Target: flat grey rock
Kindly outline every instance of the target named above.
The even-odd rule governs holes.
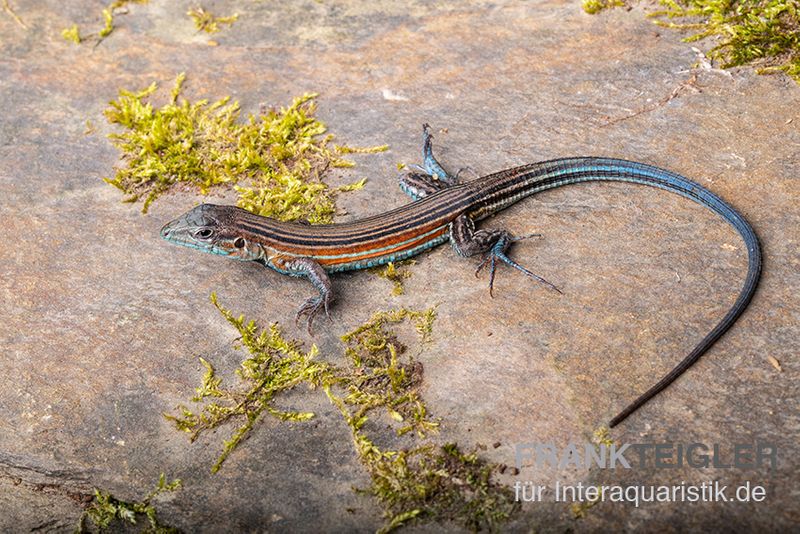
[[[303,281],[171,246],[157,237],[160,226],[192,206],[200,197],[184,193],[163,196],[145,216],[102,181],[119,161],[101,112],[121,88],[140,89],[155,81],[168,88],[179,72],[187,72],[186,95],[192,99],[234,96],[246,112],[311,91],[320,93],[318,114],[340,141],[357,146],[390,144],[388,153],[355,157],[358,167],[332,175],[332,184],[368,177],[366,189],[341,196],[342,220],[376,214],[408,201],[395,184],[398,162],[418,163],[421,122],[433,124],[437,151],[448,168],[483,174],[528,162],[573,155],[604,155],[652,163],[682,173],[718,193],[749,219],[762,239],[766,267],[756,299],[732,330],[687,374],[610,434],[618,443],[774,443],[780,452],[777,470],[693,469],[582,470],[527,467],[502,481],[666,485],[714,480],[733,486],[749,481],[768,488],[762,503],[597,504],[576,520],[568,503],[529,504],[508,526],[511,531],[716,530],[787,531],[798,525],[798,337],[800,161],[800,89],[783,76],[758,76],[751,70],[697,71],[696,83],[687,84],[696,55],[678,34],[652,25],[639,10],[586,15],[577,2],[417,2],[401,7],[392,2],[213,3],[213,13],[241,15],[235,25],[213,36],[220,46],[207,46],[185,15],[189,4],[153,1],[118,17],[116,30],[96,48],[65,43],[59,32],[75,22],[88,31],[101,26],[98,3],[11,2],[29,30],[0,13],[0,217],[3,229],[0,275],[0,530],[70,531],[81,514],[83,498],[97,486],[125,499],[140,499],[163,472],[185,484],[159,506],[160,518],[187,531],[373,531],[383,523],[376,502],[350,489],[370,482],[353,449],[348,428],[322,394],[301,389],[284,400],[289,406],[318,414],[312,422],[291,424],[265,418],[216,475],[209,474],[227,429],[190,443],[161,416],[189,398],[203,374],[198,355],[230,373],[243,357],[230,346],[236,334],[207,300],[213,290],[233,312],[284,325],[287,336],[318,344],[323,361],[342,363],[341,334],[366,321],[373,312],[399,306],[420,309],[439,304],[433,344],[419,356],[426,367],[422,395],[443,426],[437,440],[488,446],[483,456],[511,466],[515,444],[528,442],[581,443],[682,358],[730,307],[745,275],[745,251],[739,236],[714,214],[675,195],[635,186],[608,184],[569,186],[530,198],[482,224],[545,237],[516,244],[512,255],[564,290],[561,296],[507,269],[500,269],[494,300],[487,297],[486,279],[475,280],[474,265],[443,246],[420,257],[402,297],[391,297],[388,282],[365,272],[334,276],[337,300],[331,324],[321,323],[313,340],[290,319],[312,289]],[[98,130],[84,134],[87,118]]]

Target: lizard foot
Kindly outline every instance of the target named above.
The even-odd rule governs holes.
[[[540,234],[531,234],[514,238],[505,232],[495,243],[478,266],[475,272],[476,277],[485,266],[489,265],[490,273],[489,284],[490,296],[493,297],[493,283],[494,283],[497,261],[501,261],[518,270],[527,276],[536,280],[548,286],[560,294],[563,294],[560,289],[545,279],[533,273],[512,260],[506,254],[507,250],[513,242],[532,237],[540,237]]]
[[[302,306],[298,310],[295,317],[295,323],[299,328],[299,320],[303,315],[307,315],[307,330],[310,336],[312,333],[312,325],[314,319],[323,309],[330,322],[332,320],[329,313],[329,305],[333,302],[332,293],[327,293],[316,297],[312,297],[306,300]]]

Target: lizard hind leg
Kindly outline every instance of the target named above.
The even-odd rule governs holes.
[[[454,176],[448,173],[433,155],[432,144],[433,137],[430,133],[430,128],[429,124],[423,124],[423,147],[422,151],[423,165],[411,165],[413,171],[403,174],[399,180],[401,190],[415,200],[419,199],[459,183],[458,175]]]
[[[430,127],[426,122],[423,126],[423,171],[430,176],[447,186],[455,185],[459,182],[457,176],[453,176],[446,171],[438,161],[433,154],[432,145],[432,141],[433,137],[430,132]]]
[[[489,269],[489,284],[490,296],[493,296],[493,286],[497,264],[500,261],[514,268],[527,276],[544,284],[557,292],[562,293],[560,289],[545,279],[533,273],[508,257],[507,252],[513,242],[533,237],[540,237],[539,233],[516,237],[512,236],[508,231],[500,229],[487,229],[475,230],[474,223],[468,215],[462,214],[451,224],[450,235],[452,245],[458,254],[464,257],[469,257],[479,254],[484,254],[484,258],[478,266],[475,273],[477,277],[481,270],[488,265]]]
[[[429,175],[418,172],[409,172],[402,175],[399,180],[399,184],[402,191],[412,198],[413,200],[417,200],[446,188],[446,186]]]

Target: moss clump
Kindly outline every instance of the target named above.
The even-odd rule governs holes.
[[[399,342],[390,326],[407,320],[413,323],[423,344],[429,340],[436,310],[432,308],[423,312],[404,309],[376,313],[368,322],[342,337],[345,344],[345,353],[350,363],[350,369],[346,371],[339,370],[332,382],[347,391],[342,401],[347,407],[349,424],[360,427],[366,422],[367,413],[377,408],[385,409],[390,417],[403,425],[397,430],[398,436],[414,430],[421,438],[439,425],[428,417],[427,410],[416,389],[422,380],[423,366],[410,355],[403,363],[399,358],[408,352],[406,346]]]
[[[420,439],[439,425],[431,420],[417,389],[422,380],[423,367],[410,356],[401,362],[399,356],[407,351],[398,341],[393,326],[403,321],[410,321],[418,332],[421,346],[430,340],[435,309],[419,312],[402,309],[377,313],[365,324],[342,337],[352,367],[348,373],[339,372],[333,384],[345,390],[344,396],[337,396],[329,385],[324,388],[330,399],[340,410],[351,429],[357,455],[371,475],[371,486],[361,491],[374,496],[384,507],[387,521],[380,532],[388,532],[408,523],[418,521],[453,521],[473,530],[493,528],[506,519],[518,508],[511,490],[492,481],[492,474],[497,467],[472,454],[465,454],[455,444],[437,445],[425,441],[413,448],[401,450],[382,450],[370,438],[364,429],[372,410],[385,410],[396,423],[398,435],[414,430]]]
[[[193,21],[198,31],[203,31],[210,34],[219,32],[220,30],[219,25],[231,25],[238,20],[238,14],[225,17],[217,17],[207,11],[202,7],[193,7],[186,13]]]
[[[602,426],[593,432],[592,442],[599,446],[602,445],[609,447],[614,444],[614,442],[610,435],[608,427]]]
[[[405,290],[404,281],[411,277],[413,273],[405,267],[416,264],[416,260],[406,260],[399,262],[390,262],[385,266],[372,269],[379,277],[387,279],[393,283],[392,295],[397,296],[404,294]]]
[[[207,371],[192,401],[205,404],[197,414],[184,406],[179,406],[179,415],[166,415],[179,429],[191,433],[192,439],[233,419],[243,420],[230,439],[225,441],[223,452],[211,471],[216,471],[265,411],[283,420],[302,421],[314,416],[309,413],[279,411],[273,405],[276,396],[303,382],[314,388],[320,385],[350,427],[358,458],[371,475],[371,485],[362,491],[375,497],[385,509],[386,523],[381,530],[388,531],[414,521],[454,521],[474,530],[494,527],[509,517],[517,508],[512,491],[491,480],[496,467],[473,454],[464,453],[455,444],[439,445],[423,440],[427,434],[436,430],[439,424],[431,418],[418,392],[423,373],[422,366],[398,339],[396,328],[402,323],[411,323],[417,332],[421,349],[431,338],[435,310],[417,311],[403,309],[376,313],[368,322],[343,336],[348,366],[337,368],[313,361],[317,348],[303,354],[297,342],[285,340],[275,325],[266,331],[221,307],[212,294],[212,302],[240,334],[240,343],[250,354],[237,373],[247,386],[235,390],[224,388],[209,362],[201,360]],[[414,443],[413,447],[400,450],[382,449],[367,435],[366,425],[375,412],[387,414],[398,435],[404,435]]]
[[[145,4],[149,0],[116,0],[102,10],[102,14],[104,25],[96,34],[90,34],[85,36],[81,36],[78,26],[75,24],[69,28],[62,30],[61,34],[63,38],[76,44],[92,39],[94,39],[97,44],[113,32],[114,28],[114,18],[116,14],[127,13],[127,5],[132,3],[139,4]]]
[[[223,451],[211,470],[216,473],[230,454],[248,434],[265,412],[284,421],[304,421],[313,417],[314,413],[284,411],[276,408],[273,403],[277,395],[303,383],[313,387],[319,385],[329,374],[327,365],[313,361],[318,352],[314,345],[307,354],[300,351],[298,342],[284,340],[276,324],[267,329],[259,330],[254,321],[246,322],[243,316],[236,317],[217,302],[216,295],[212,294],[211,301],[218,310],[240,334],[240,347],[244,347],[251,356],[243,361],[236,373],[244,384],[243,388],[224,388],[212,365],[201,358],[201,362],[207,370],[191,401],[202,405],[199,411],[194,412],[184,405],[178,407],[179,415],[164,414],[166,418],[174,423],[177,429],[187,432],[193,442],[202,432],[215,429],[230,420],[240,420],[239,425],[228,440],[224,441]]]
[[[583,0],[583,7],[584,11],[590,14],[595,14],[605,9],[624,6],[626,4],[621,0]]]
[[[87,521],[89,521],[100,531],[107,529],[116,522],[127,523],[134,526],[142,516],[147,518],[149,525],[140,532],[158,534],[168,534],[181,532],[176,528],[164,525],[158,521],[156,509],[152,502],[157,497],[163,493],[175,491],[181,487],[181,481],[176,479],[168,483],[164,474],[161,474],[157,486],[140,501],[132,502],[120,500],[110,493],[95,489],[93,502],[83,513],[75,531],[79,533],[88,532]]]
[[[226,97],[210,104],[205,99],[191,104],[186,98],[178,101],[185,75],[181,74],[176,81],[168,103],[155,110],[149,99],[157,89],[156,83],[139,92],[121,91],[118,100],[112,101],[105,114],[109,122],[126,128],[124,133],[110,135],[110,139],[122,152],[123,167],[117,168],[115,178],[105,180],[128,194],[126,201],[135,202],[144,198],[143,213],[159,195],[176,186],[188,186],[206,195],[214,186],[233,185],[239,195],[238,206],[258,214],[285,220],[304,219],[312,223],[330,223],[335,210],[334,200],[338,192],[363,187],[365,180],[333,190],[321,180],[329,167],[348,167],[354,164],[340,155],[361,150],[330,145],[331,136],[324,136],[326,126],[315,118],[315,94],[307,94],[294,100],[287,108],[249,115],[244,124],[238,121],[240,113],[239,105]],[[386,145],[367,150],[387,150]]]
[[[589,510],[598,504],[603,501],[603,488],[601,487],[597,496],[593,499],[581,502],[572,503],[569,508],[574,520],[581,519],[587,516]]]
[[[78,26],[75,24],[69,28],[62,30],[61,34],[64,39],[68,41],[72,42],[76,44],[80,44],[82,40],[79,31]]]
[[[800,83],[800,4],[795,0],[657,0],[665,9],[650,14],[656,24],[667,27],[695,32],[684,40],[689,42],[715,36],[720,42],[708,52],[710,58],[720,62],[723,68],[753,65],[760,74],[784,72]],[[603,8],[619,5],[615,0],[584,0],[584,9],[591,14]]]
[[[438,446],[429,444],[412,450],[392,451],[381,451],[362,432],[354,431],[353,436],[360,459],[369,471],[372,482],[370,487],[362,491],[375,497],[384,506],[387,522],[378,532],[388,532],[412,522],[456,522],[473,531],[488,529],[494,530],[520,508],[512,490],[495,482],[492,477],[497,467],[479,458],[475,453],[465,454],[453,443]]]

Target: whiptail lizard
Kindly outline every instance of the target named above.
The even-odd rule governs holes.
[[[382,214],[343,224],[318,225],[284,222],[256,215],[234,206],[202,204],[161,228],[161,236],[170,242],[239,260],[259,262],[283,274],[307,278],[319,292],[319,296],[310,298],[299,308],[295,320],[307,314],[309,333],[315,316],[323,310],[327,314],[334,297],[328,273],[372,267],[408,258],[449,240],[457,253],[465,257],[484,255],[477,271],[488,264],[490,293],[497,263],[502,262],[560,292],[555,286],[511,260],[506,253],[512,243],[520,239],[501,229],[476,229],[474,223],[538,192],[575,183],[599,181],[631,182],[661,188],[687,197],[719,214],[739,232],[748,250],[748,269],[743,287],[735,303],[723,318],[674,369],[611,420],[610,427],[615,426],[671,383],[699,359],[733,324],[749,303],[759,280],[762,262],[759,241],[750,224],[733,208],[704,187],[675,173],[645,164],[610,158],[582,157],[559,159],[512,168],[462,183],[445,171],[432,154],[431,135],[424,125],[423,167],[402,177],[399,186],[416,201]]]

